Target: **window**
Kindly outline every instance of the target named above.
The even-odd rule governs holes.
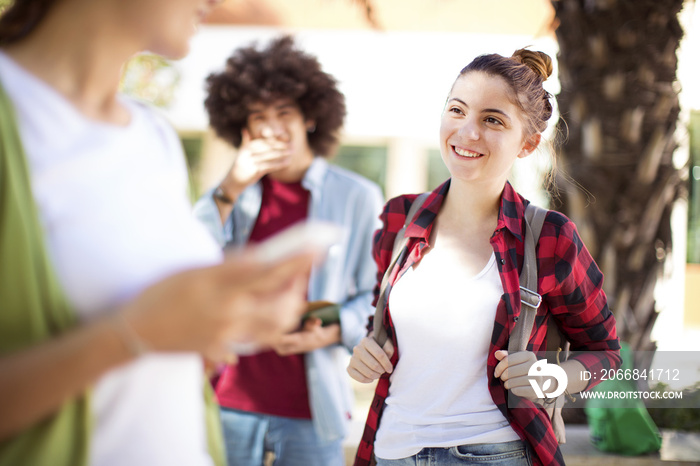
[[[688,235],[687,258],[687,263],[700,263],[700,111],[691,111],[689,128],[690,142],[690,155],[689,200]]]
[[[441,156],[440,150],[436,149],[430,149],[428,152],[428,172],[427,176],[428,190],[432,191],[444,182],[451,176]]]
[[[377,146],[351,146],[349,145],[340,147],[337,153],[330,161],[332,163],[357,173],[378,184],[384,193],[387,168],[387,147]]]
[[[185,155],[188,168],[189,178],[189,188],[190,197],[193,202],[196,201],[201,193],[199,182],[199,173],[200,163],[202,156],[203,137],[199,134],[189,134],[187,135],[181,135],[180,138]]]

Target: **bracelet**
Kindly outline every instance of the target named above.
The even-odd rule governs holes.
[[[115,327],[119,334],[122,341],[126,347],[134,357],[138,357],[142,356],[149,351],[148,345],[143,341],[135,331],[128,323],[125,318],[121,313],[117,313],[114,319]]]
[[[213,194],[213,197],[218,200],[224,203],[229,204],[233,204],[234,200],[227,196],[226,194],[220,186],[219,187],[218,185]]]

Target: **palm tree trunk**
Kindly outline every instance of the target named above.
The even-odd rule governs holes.
[[[562,91],[558,97],[559,110],[563,118],[558,125],[562,133],[568,136],[559,154],[559,162],[566,175],[556,178],[561,191],[557,209],[568,215],[578,226],[584,241],[605,274],[605,290],[618,323],[618,335],[636,351],[654,351],[657,345],[651,340],[651,331],[658,315],[653,291],[672,248],[670,217],[674,202],[686,192],[681,170],[673,165],[673,153],[677,146],[675,136],[679,114],[676,52],[683,33],[677,17],[684,0],[553,0],[558,24],[556,33],[560,49],[558,60]],[[650,361],[635,361],[639,368],[648,367]]]

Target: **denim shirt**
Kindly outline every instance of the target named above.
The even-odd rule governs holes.
[[[366,325],[369,315],[373,314],[372,302],[377,270],[371,254],[373,234],[381,226],[378,217],[384,203],[382,193],[377,185],[354,173],[330,164],[322,157],[315,157],[302,181],[302,186],[310,192],[310,201],[308,219],[332,222],[344,228],[342,241],[331,247],[324,262],[314,267],[310,276],[308,294],[309,301],[324,300],[340,304],[341,342],[304,354],[312,417],[316,432],[322,440],[329,441],[341,439],[345,436],[354,401],[346,368],[349,353],[366,334]],[[207,227],[221,246],[246,244],[259,214],[262,198],[262,185],[259,181],[242,192],[223,226],[211,190],[198,200],[194,207],[195,214]]]

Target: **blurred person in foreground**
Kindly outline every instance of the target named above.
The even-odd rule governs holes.
[[[547,351],[547,324],[551,318],[571,345],[572,356],[559,365],[570,383],[561,389],[574,394],[598,384],[599,375],[589,381],[582,375],[618,368],[620,361],[615,321],[602,288],[603,276],[579,236],[575,225],[558,211],[547,211],[537,246],[538,293],[541,300],[526,350],[507,354],[508,343],[519,320],[524,322],[519,275],[523,265],[526,201],[507,181],[516,160],[530,156],[537,149],[552,113],[551,96],[542,86],[553,70],[551,59],[545,53],[521,49],[508,58],[496,54],[480,55],[461,71],[451,88],[441,116],[440,135],[441,156],[452,177],[430,193],[405,230],[408,252],[400,257],[388,279],[391,286],[381,322],[389,337],[381,348],[371,335],[356,347],[347,372],[361,383],[379,379],[355,464],[389,466],[424,464],[424,458],[437,465],[489,464],[503,466],[556,465],[564,462],[550,418],[530,382],[529,371],[538,358],[535,352]],[[373,251],[381,280],[390,263],[394,242],[417,195],[403,195],[388,201],[382,214],[383,228],[377,233]],[[532,376],[542,388],[544,377]],[[507,394],[514,394],[512,405]]]
[[[250,250],[222,262],[222,251],[192,214],[187,195],[187,176],[182,151],[175,133],[155,112],[118,92],[121,69],[128,58],[145,49],[174,59],[185,55],[196,26],[217,2],[206,0],[18,0],[0,17],[0,330],[0,465],[148,465],[208,466],[225,462],[218,412],[203,372],[202,355],[218,361],[226,356],[232,341],[265,341],[293,329],[305,308],[306,276],[315,254],[301,253],[280,263],[261,263]]]
[[[219,136],[238,149],[234,163],[215,189],[205,194],[195,206],[196,215],[207,224],[221,246],[255,243],[296,222],[321,220],[340,226],[345,232],[342,242],[332,247],[326,260],[312,269],[307,294],[310,309],[325,305],[321,314],[305,318],[298,329],[253,354],[241,356],[237,364],[227,366],[216,383],[230,466],[259,466],[268,451],[275,454],[275,465],[344,465],[342,442],[354,403],[345,367],[350,349],[362,339],[371,309],[372,290],[377,269],[371,257],[371,243],[384,199],[378,186],[359,175],[330,164],[326,159],[334,151],[345,114],[344,96],[338,91],[335,79],[323,71],[317,59],[297,48],[290,36],[274,39],[263,49],[252,45],[234,51],[222,72],[209,75],[206,103],[211,124]]]

